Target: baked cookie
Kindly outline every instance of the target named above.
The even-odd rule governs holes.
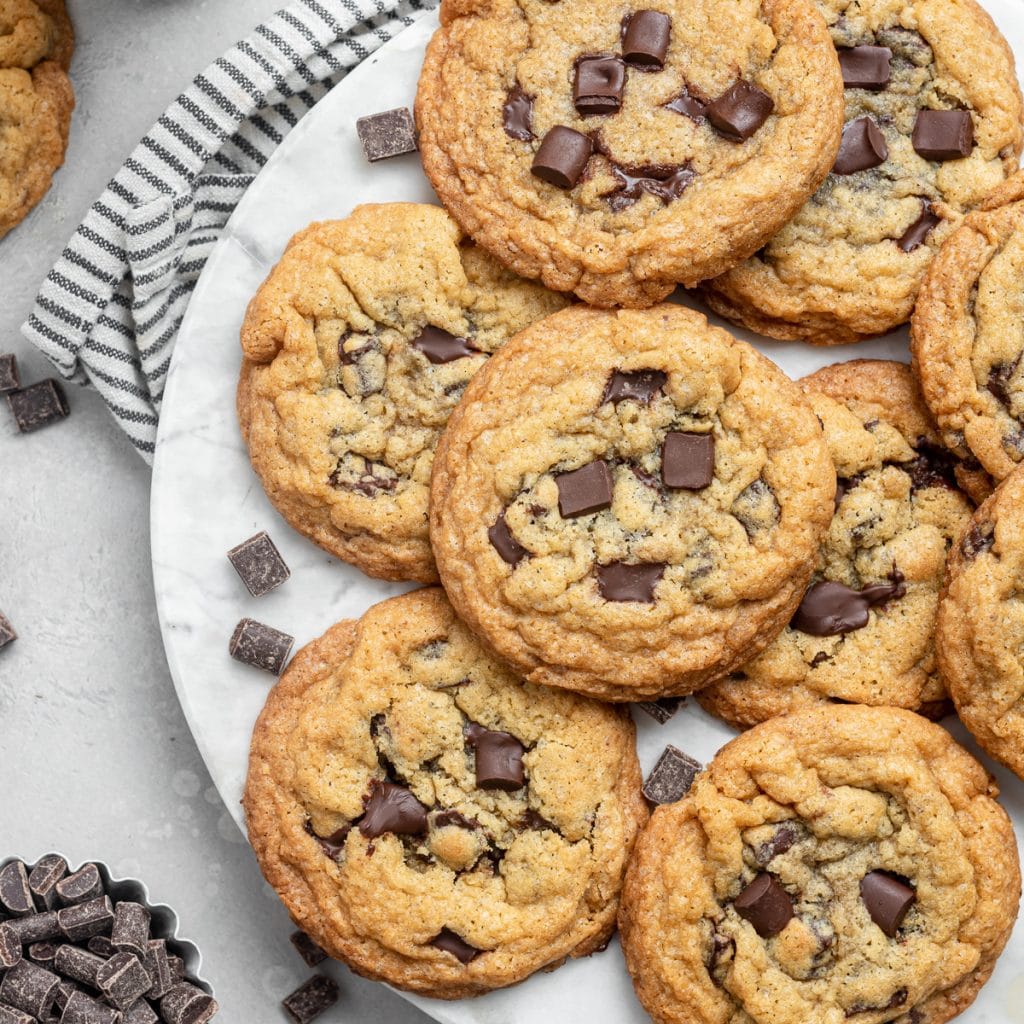
[[[516,983],[534,972],[601,949],[612,933],[626,861],[646,817],[632,723],[624,710],[524,683],[478,645],[437,588],[404,595],[370,608],[359,621],[341,622],[298,653],[269,697],[254,732],[244,803],[251,841],[264,874],[301,928],[323,949],[364,976],[437,998],[461,998]]]
[[[49,189],[54,172],[63,164],[75,97],[66,73],[73,50],[73,32],[62,0],[0,0],[0,239],[21,221]]]
[[[566,305],[567,299],[514,276],[465,239],[456,224],[438,206],[398,203],[360,206],[345,220],[314,224],[296,236],[250,304],[240,335],[244,357],[238,391],[238,414],[251,459],[271,501],[292,526],[336,556],[379,578],[433,581],[437,577],[428,541],[427,502],[431,465],[437,439],[470,378],[507,339],[534,320]]]
[[[792,221],[754,257],[704,287],[706,299],[715,311],[732,321],[772,337],[826,345],[848,343],[888,331],[910,318],[920,283],[935,253],[966,213],[1017,169],[1022,145],[1022,104],[1012,53],[989,16],[974,0],[818,0],[840,54],[846,88],[846,120],[842,146],[832,174]]]
[[[1024,586],[1024,470],[1017,470],[1004,481],[989,500],[980,507],[949,559],[947,586],[939,606],[936,641],[940,666],[960,718],[985,750],[1024,779],[1024,666],[1019,655],[1024,641],[1024,609],[1019,595]]]
[[[722,272],[754,252],[791,217],[829,172],[839,144],[842,116],[842,80],[827,31],[811,0],[572,0],[442,0],[440,28],[428,47],[415,106],[423,166],[441,200],[474,239],[515,270],[598,306],[647,306],[667,296],[680,280],[690,284]]]
[[[1014,925],[1020,893],[1020,873],[1014,832],[987,772],[941,728],[905,710],[856,706],[822,706],[762,723],[723,748],[682,801],[658,808],[639,841],[627,877],[619,919],[624,952],[640,1000],[657,1024],[839,1024],[846,1020],[868,1024],[942,1024],[966,1008],[989,977]]]
[[[938,673],[933,644],[935,618],[948,551],[970,519],[972,506],[956,486],[954,458],[943,447],[908,366],[900,363],[862,360],[826,367],[799,382],[823,425],[838,477],[834,518],[819,552],[815,577],[792,621],[758,658],[697,695],[703,708],[740,728],[808,706],[830,701],[904,707],[935,718],[949,709],[945,688]]]
[[[923,284],[912,322],[912,352],[924,395],[942,431],[945,444],[963,458],[976,458],[997,481],[1007,477],[1024,458],[1024,265],[1024,175],[1017,175],[1003,186],[949,237],[931,266]]]
[[[574,689],[607,700],[639,700],[686,693],[737,668],[762,650],[789,620],[807,586],[818,547],[832,514],[835,478],[821,429],[796,387],[766,358],[687,308],[665,304],[643,311],[601,311],[575,305],[523,331],[473,381],[443,436],[435,461],[431,498],[431,538],[443,584],[464,621],[532,682]]]

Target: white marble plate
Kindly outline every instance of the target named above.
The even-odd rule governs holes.
[[[332,558],[289,528],[269,504],[248,462],[235,419],[234,392],[240,361],[238,334],[247,302],[293,234],[313,219],[344,217],[358,202],[407,200],[437,202],[414,155],[370,165],[363,160],[355,130],[356,117],[412,102],[424,46],[437,22],[431,13],[388,44],[344,80],[290,134],[244,197],[199,282],[178,340],[168,382],[157,446],[152,493],[152,555],[157,601],[169,663],[181,703],[216,785],[239,825],[244,827],[240,805],[250,733],[271,682],[268,676],[229,659],[227,642],[239,617],[252,616],[294,634],[301,646],[341,618],[356,616],[372,603],[408,588],[372,580]],[[566,1024],[640,1024],[648,1019],[634,997],[618,948],[614,943],[607,952],[533,978],[513,989],[458,1003],[414,999],[427,1013],[448,1024],[525,1024],[543,1019]],[[640,755],[646,771],[669,740],[705,761],[733,734],[690,703],[665,727],[638,713]],[[1021,925],[977,1003],[961,1018],[965,1024],[1024,1024],[1024,929]],[[261,528],[269,530],[293,571],[291,580],[272,594],[252,600],[225,557],[225,551]],[[856,357],[908,358],[905,331],[854,347],[821,350],[746,336],[795,378],[831,362]],[[1024,64],[1024,5],[1018,0],[988,0],[987,5]],[[1007,806],[1024,831],[1024,783],[997,769]]]

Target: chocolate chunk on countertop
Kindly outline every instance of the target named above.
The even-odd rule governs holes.
[[[326,952],[303,931],[297,930],[290,935],[290,942],[296,951],[310,969],[315,967],[328,958]]]
[[[50,378],[24,388],[6,392],[7,402],[19,432],[26,433],[36,430],[66,418],[70,412],[64,392],[59,382]]]
[[[0,649],[5,647],[17,639],[17,634],[7,617],[0,611]]]
[[[290,577],[290,570],[266,531],[261,531],[227,552],[227,556],[252,596],[259,597],[280,586]]]
[[[20,389],[20,377],[15,354],[1,354],[0,359],[0,394]]]
[[[230,656],[237,661],[262,669],[276,675],[280,675],[294,645],[294,637],[265,624],[249,618],[243,618],[236,627],[229,645]]]
[[[337,1002],[339,995],[338,987],[333,980],[323,975],[315,975],[285,998],[282,1002],[282,1006],[293,1024],[309,1024]]]
[[[660,724],[664,724],[676,714],[684,699],[679,697],[669,697],[650,702],[637,702],[638,707]]]
[[[404,106],[357,119],[356,124],[357,132],[366,159],[371,162],[382,160],[413,152],[418,149],[414,121],[411,112]]]
[[[643,784],[642,791],[645,797],[653,804],[659,805],[675,802],[684,797],[691,787],[695,778],[703,769],[702,764],[672,745],[668,744]]]

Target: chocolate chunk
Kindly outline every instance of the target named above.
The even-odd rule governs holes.
[[[74,942],[85,940],[94,935],[109,932],[113,922],[113,908],[108,897],[104,896],[93,900],[67,907],[57,912],[61,929],[66,937]]]
[[[731,141],[743,142],[752,137],[765,122],[774,110],[774,102],[766,93],[740,78],[723,94],[709,103],[706,108],[707,118],[720,135]]]
[[[445,926],[430,942],[430,945],[449,953],[456,957],[462,964],[467,964],[477,957],[482,951],[470,945],[454,932]]]
[[[308,1024],[336,1003],[339,997],[338,985],[331,979],[322,975],[315,975],[285,998],[282,1002],[282,1006],[289,1017],[296,1024]]]
[[[411,113],[407,108],[401,107],[357,119],[356,124],[357,131],[364,154],[368,161],[373,162],[417,151],[417,145],[414,121]]]
[[[26,960],[23,959],[6,971],[0,983],[0,1004],[23,1011],[40,1020],[46,1020],[52,1007],[60,981],[57,975]]]
[[[182,958],[176,955],[169,955],[168,961],[172,977],[177,984],[185,978],[184,962]]]
[[[687,117],[698,124],[706,118],[707,104],[691,94],[685,86],[679,95],[671,100],[664,104],[664,108]]]
[[[40,910],[50,910],[56,908],[59,898],[55,886],[67,875],[68,865],[64,858],[54,853],[41,858],[33,868],[28,877],[28,885]]]
[[[15,354],[2,354],[0,358],[0,393],[7,392],[20,389],[20,377]]]
[[[956,471],[957,461],[947,449],[930,443],[925,438],[918,438],[914,448],[916,456],[911,462],[896,464],[911,477],[912,489],[917,490],[935,487],[957,490]]]
[[[613,210],[618,212],[636,203],[645,193],[660,199],[665,204],[680,197],[697,176],[688,164],[680,165],[652,165],[636,168],[627,167],[612,163],[611,170],[617,182],[616,188],[602,196]]]
[[[313,829],[311,822],[307,821],[305,827],[306,832],[315,839],[320,846],[325,855],[336,861],[339,860],[352,825],[348,824],[335,831],[331,836],[325,837],[319,836]]]
[[[858,88],[875,91],[885,90],[891,80],[891,66],[892,50],[887,47],[862,45],[851,48],[840,49],[838,54],[845,88]]]
[[[526,93],[518,82],[509,90],[503,109],[503,123],[506,134],[511,138],[521,141],[530,141],[535,137],[532,128],[532,119],[534,98]]]
[[[528,557],[530,552],[516,541],[509,528],[506,521],[506,513],[502,511],[495,522],[488,530],[488,537],[492,545],[503,560],[514,568],[524,559]]]
[[[782,824],[776,830],[772,838],[767,842],[760,844],[754,852],[754,858],[758,865],[765,866],[775,857],[788,851],[793,845],[796,840],[797,834],[796,829],[787,824]]]
[[[942,222],[942,218],[935,214],[931,203],[926,200],[921,200],[922,211],[918,218],[911,224],[897,242],[900,249],[906,253],[912,252],[925,242],[932,230]]]
[[[22,946],[55,938],[61,935],[61,929],[56,911],[46,911],[41,913],[33,914],[11,920],[6,926],[12,931]]]
[[[814,584],[807,591],[791,621],[791,628],[813,636],[830,636],[846,634],[866,626],[869,620],[869,609],[901,597],[907,592],[902,575],[897,572],[893,574],[891,583],[873,585],[858,591],[835,581],[821,581]]]
[[[62,1013],[66,1006],[72,994],[78,990],[76,985],[71,982],[66,980],[62,980],[58,988],[54,1003],[54,1013]]]
[[[64,944],[57,947],[54,960],[54,970],[62,976],[88,985],[94,988],[98,987],[96,981],[99,970],[106,962],[106,958],[96,954],[69,944]]]
[[[313,969],[327,958],[326,952],[303,931],[297,930],[290,935],[290,942],[307,966]]]
[[[637,702],[638,707],[660,724],[664,724],[676,714],[683,701],[681,697],[665,697],[652,702]]]
[[[713,435],[670,431],[665,437],[662,448],[662,480],[668,488],[700,490],[710,485],[714,478],[715,462],[715,440]]]
[[[161,1018],[168,1024],[206,1024],[217,1012],[219,1008],[217,1002],[209,995],[197,987],[188,983],[180,983],[172,988],[160,1001]]]
[[[915,890],[901,877],[882,871],[876,870],[865,875],[860,884],[861,897],[872,920],[888,937],[895,937],[899,928],[916,898]]]
[[[762,938],[769,938],[780,933],[794,916],[792,900],[782,885],[771,874],[761,872],[739,895],[733,903],[738,914],[750,923]]]
[[[227,556],[252,596],[259,597],[281,585],[290,577],[290,571],[273,542],[264,530],[228,551]]]
[[[713,974],[720,965],[733,959],[735,954],[735,940],[728,936],[721,933],[715,928],[712,934],[706,962],[709,973]]]
[[[276,675],[280,674],[294,645],[294,637],[250,618],[243,618],[236,627],[229,645],[230,656],[236,660]]]
[[[97,973],[97,986],[111,1004],[120,1009],[125,1009],[146,993],[150,988],[152,983],[149,975],[138,958],[134,954],[127,952],[117,952],[110,959],[105,961]]]
[[[67,1003],[60,1019],[61,1024],[121,1024],[121,1015],[117,1010],[105,1005],[80,991],[76,991],[69,996]]]
[[[145,999],[141,999],[122,1012],[119,1024],[158,1024],[159,1016]]]
[[[54,379],[47,379],[22,389],[7,392],[7,400],[19,432],[24,433],[30,432],[66,418],[70,411],[61,385]]]
[[[668,48],[671,28],[671,20],[665,13],[652,10],[641,10],[626,16],[623,21],[622,52],[624,61],[631,65],[647,69],[659,69],[663,67]]]
[[[36,1019],[30,1015],[14,1008],[0,1005],[0,1024],[37,1024]]]
[[[475,830],[481,828],[479,822],[467,818],[457,810],[451,809],[448,809],[435,813],[432,818],[432,825],[437,828],[450,827],[457,827],[469,830]]]
[[[442,329],[428,324],[410,343],[412,347],[425,355],[431,364],[443,364],[480,353],[465,337],[457,337]]]
[[[680,800],[690,789],[696,776],[703,770],[702,764],[672,745],[667,745],[654,767],[643,783],[642,791],[647,800],[656,805],[668,804]]]
[[[625,65],[619,57],[608,55],[587,55],[577,59],[574,70],[573,99],[577,111],[583,117],[616,113],[620,109],[626,78]]]
[[[970,112],[963,110],[922,110],[918,112],[912,136],[912,145],[916,152],[925,159],[940,162],[970,157],[974,143],[974,127]]]
[[[530,830],[539,831],[557,831],[556,827],[549,820],[545,818],[538,812],[532,808],[528,808],[524,813],[521,822],[522,826]]]
[[[147,948],[143,962],[152,983],[147,994],[150,999],[161,999],[184,975],[177,973],[167,952],[166,940],[160,939],[150,939],[147,944]]]
[[[568,127],[559,125],[548,130],[536,153],[530,171],[537,177],[559,188],[568,189],[574,187],[582,174],[593,151],[593,142],[589,137]]]
[[[109,958],[115,951],[110,938],[102,935],[98,935],[90,938],[86,944],[86,948],[91,952],[105,959]],[[115,908],[115,917],[116,915],[116,906]]]
[[[4,614],[0,611],[0,649],[8,645],[17,639],[17,634],[10,622]]]
[[[17,917],[35,912],[35,907],[28,881],[28,875],[25,864],[21,861],[13,860],[0,870],[0,908]]]
[[[564,519],[595,513],[611,506],[613,494],[613,483],[608,464],[602,460],[597,460],[573,471],[557,474],[555,478],[559,495],[559,512]]]
[[[15,932],[10,926],[10,922],[0,923],[0,972],[7,968],[12,967],[22,959],[22,945]]]
[[[328,481],[334,487],[356,491],[367,497],[372,497],[379,493],[392,493],[397,489],[398,477],[394,470],[383,464],[348,454],[342,457]]]
[[[597,567],[596,574],[599,592],[607,602],[623,602],[654,603],[654,589],[663,576],[666,568],[665,563],[634,563],[615,562]]]
[[[989,524],[982,525],[974,522],[965,535],[961,543],[961,550],[964,557],[969,561],[975,560],[978,556],[991,550],[994,544],[994,535]]]
[[[506,732],[489,730],[475,722],[471,722],[466,726],[465,733],[468,745],[475,750],[476,787],[486,790],[516,791],[524,786],[523,745],[517,738]]]
[[[886,1004],[880,1006],[863,1003],[856,1003],[849,1007],[845,1012],[845,1017],[850,1017],[860,1013],[871,1011],[877,1012],[895,1009],[903,1006],[906,1002],[908,995],[908,990],[905,988],[900,988],[895,991]]]
[[[145,956],[149,939],[151,915],[147,908],[137,902],[121,901],[116,905],[110,943],[117,952],[129,952],[141,958]]]
[[[614,371],[608,381],[602,400],[602,404],[609,402],[616,404],[623,401],[632,400],[648,405],[654,396],[661,393],[667,380],[667,375],[661,370],[645,369],[637,371]]]
[[[843,130],[841,144],[832,173],[844,176],[879,166],[888,159],[888,147],[882,132],[871,118],[865,116],[847,123]]]
[[[55,887],[57,895],[63,904],[70,905],[96,899],[103,893],[103,884],[97,866],[91,863],[86,863],[82,868],[58,882]]]
[[[423,835],[427,830],[427,810],[406,787],[373,779],[370,786],[370,793],[364,800],[365,812],[358,825],[359,831],[367,838],[376,838],[387,833],[410,835]]]
[[[1009,363],[1002,362],[994,365],[990,368],[986,387],[990,392],[1005,407],[1010,408],[1012,404],[1012,396],[1010,390],[1010,382],[1018,370],[1021,360],[1021,355],[1019,355]]]

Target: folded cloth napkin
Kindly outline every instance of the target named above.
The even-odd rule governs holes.
[[[93,383],[145,461],[152,462],[163,390],[177,333],[198,277],[233,209],[254,177],[291,128],[348,71],[435,4],[436,0],[295,0],[204,70],[147,133],[88,213],[43,284],[22,333],[50,359],[64,378]]]

